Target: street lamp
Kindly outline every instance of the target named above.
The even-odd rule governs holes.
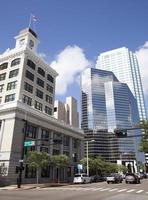
[[[88,143],[90,142],[94,142],[96,140],[89,140],[91,141],[86,141],[86,154],[87,168],[87,174],[89,177],[89,165],[88,152]]]

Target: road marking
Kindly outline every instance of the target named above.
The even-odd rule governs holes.
[[[122,189],[117,192],[122,192],[128,190],[126,189]]]
[[[145,193],[148,194],[148,192]]]
[[[144,191],[145,190],[140,190],[135,193],[140,193]]]
[[[92,191],[95,191],[103,189],[104,188],[91,188]]]
[[[109,190],[110,192],[118,190],[118,188],[114,188],[114,189]]]
[[[135,191],[135,189],[130,189],[132,190],[125,191],[128,193]]]
[[[105,191],[110,189],[112,188],[106,188],[104,189],[99,190],[101,191]]]

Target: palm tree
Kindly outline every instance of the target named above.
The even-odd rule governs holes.
[[[35,169],[36,169],[36,182],[38,185],[39,179],[39,170],[41,170],[41,168],[48,166],[49,162],[49,154],[48,154],[44,152],[32,151],[33,152],[29,152],[27,155],[27,162],[30,168],[31,167]]]
[[[60,181],[59,173],[60,169],[62,169],[67,168],[70,162],[70,160],[68,156],[64,155],[53,155],[51,156],[50,157],[50,161],[53,165],[57,167],[57,174],[58,178],[57,176],[58,182],[59,184]]]

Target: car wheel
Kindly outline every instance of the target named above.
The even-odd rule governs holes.
[[[129,184],[127,183],[129,182],[125,181],[126,184]]]
[[[108,184],[111,184],[109,183],[111,182],[107,181]]]

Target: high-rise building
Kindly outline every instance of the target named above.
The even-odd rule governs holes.
[[[77,109],[77,101],[74,97],[70,96],[71,97],[66,97],[66,103],[64,103],[58,100],[55,101],[54,110],[54,117],[59,120],[61,120],[66,123],[69,124],[74,127],[79,127],[79,115]]]
[[[115,129],[125,129],[130,128],[139,122],[139,118],[137,105],[136,100],[127,85],[127,84],[119,82],[113,73],[113,72],[91,68],[88,68],[82,72],[81,79],[81,126],[84,131],[86,138],[90,137],[91,133],[91,139],[94,137],[98,139],[91,144],[91,154],[105,157],[106,160],[110,158],[106,155],[107,149],[105,150],[103,146],[101,147],[99,143],[95,144],[100,140],[102,134],[106,135],[106,140],[104,136],[104,143],[102,140],[101,145],[106,144],[110,148],[110,152],[113,152],[114,156],[112,154],[112,161],[117,160],[117,154],[119,160],[121,156],[127,159],[139,160],[143,160],[143,155],[138,153],[139,138],[129,137],[131,138],[112,138]],[[133,135],[139,134],[140,130],[128,130],[128,135]],[[108,140],[108,142],[105,141]]]
[[[139,66],[136,55],[126,47],[121,47],[123,48],[120,48],[105,52],[100,54],[97,61],[96,68],[113,72],[120,82],[125,83],[126,83],[132,92],[135,97],[137,101],[138,108],[140,120],[146,119],[147,117],[145,104],[143,91],[140,73]]]
[[[58,74],[55,70],[50,67],[39,55],[37,52],[38,38],[36,33],[29,28],[22,30],[16,38],[16,44],[15,48],[7,51],[0,55],[0,167],[5,174],[0,175],[0,180],[5,184],[16,183],[18,175],[16,172],[22,162],[25,169],[22,174],[22,179],[24,183],[28,183],[35,182],[35,178],[36,174],[34,170],[29,168],[26,162],[26,155],[28,151],[37,151],[46,152],[51,155],[65,154],[70,157],[71,165],[71,169],[69,169],[70,174],[67,174],[67,169],[62,172],[61,177],[63,181],[74,172],[74,168],[76,167],[83,155],[83,132],[79,129],[68,124],[64,124],[53,117],[55,90],[55,79]],[[46,169],[41,170],[41,173],[39,174],[40,182],[57,180],[57,169],[50,165],[50,162],[49,165]],[[58,143],[55,141],[61,141]]]

